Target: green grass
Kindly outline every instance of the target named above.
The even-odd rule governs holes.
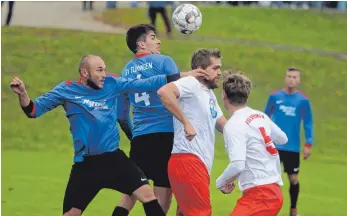
[[[200,36],[208,38],[214,37],[219,38],[248,40],[274,43],[333,51],[347,52],[347,43],[344,42],[347,34],[347,13],[340,14],[324,13],[317,11],[309,11],[286,9],[256,8],[242,7],[218,6],[199,6],[203,16],[202,27],[192,36]],[[150,23],[149,19],[147,15],[147,8],[120,8],[106,11],[99,17],[107,23],[128,27],[140,23]],[[157,19],[159,32],[165,32],[164,25],[161,17],[158,13]],[[173,32],[177,35],[179,34],[173,27]],[[168,10],[169,15],[171,16],[171,10]]]
[[[118,73],[127,61],[133,57],[127,49],[124,40],[124,36],[118,35],[55,30],[49,30],[13,27],[2,29],[2,53],[1,76],[2,98],[2,214],[19,216],[30,215],[41,216],[61,214],[62,200],[72,161],[73,152],[68,122],[61,107],[35,120],[27,119],[20,109],[17,97],[10,91],[9,84],[13,76],[19,76],[25,83],[29,93],[33,99],[52,88],[56,84],[64,80],[77,79],[78,73],[76,69],[80,57],[88,52],[104,57],[109,71]],[[345,124],[347,124],[347,114],[346,105],[347,87],[345,83],[347,62],[337,60],[331,57],[322,57],[311,54],[288,51],[276,51],[270,48],[253,47],[214,42],[175,41],[162,39],[162,50],[174,59],[182,71],[189,69],[190,54],[199,47],[219,47],[223,53],[223,69],[234,67],[245,71],[252,79],[255,86],[250,99],[250,105],[263,111],[268,95],[271,91],[282,87],[285,67],[294,66],[303,69],[301,90],[310,96],[314,114],[315,136],[312,157],[307,161],[303,161],[300,175],[301,189],[299,207],[302,216],[320,216],[333,215],[342,216],[346,214],[347,187],[344,180],[347,174],[347,153]],[[217,134],[216,153],[211,180],[211,190],[214,215],[229,215],[240,195],[238,191],[228,196],[223,195],[215,189],[215,179],[225,168],[228,161],[221,135]],[[84,215],[110,215],[114,206],[120,198],[119,193],[108,190],[102,190]],[[288,215],[288,181],[284,175],[285,182],[284,191],[285,203],[280,215]],[[122,133],[121,148],[127,152],[129,148],[128,141]],[[143,211],[138,203],[132,215],[143,215]],[[169,215],[173,215],[174,204]],[[218,89],[216,95],[221,96]]]

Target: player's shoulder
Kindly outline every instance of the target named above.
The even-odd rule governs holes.
[[[226,123],[226,127],[231,128],[238,130],[242,130],[246,125],[246,119],[247,119],[249,115],[248,109],[245,113],[245,109],[244,111],[240,110],[239,112],[235,112]]]
[[[55,91],[63,93],[64,92],[69,89],[71,89],[76,88],[76,84],[77,86],[79,82],[80,84],[80,79],[76,80],[69,80],[63,81],[57,84],[54,88]]]
[[[172,59],[170,56],[161,54],[152,54],[152,56],[151,54],[152,58],[160,60],[171,59]]]
[[[254,122],[258,120],[260,120],[267,119],[268,117],[264,112],[248,107],[247,107],[243,109],[245,110],[240,110],[240,112],[236,112],[236,115],[234,115],[234,120],[235,124],[237,121],[237,125],[236,126],[240,125],[241,126],[245,126],[250,125]]]
[[[224,127],[223,130],[224,137],[225,136],[231,136],[236,133],[237,134],[241,134],[245,132],[245,124],[243,120],[238,117],[234,116],[234,117],[232,116],[227,122]]]
[[[187,77],[183,77],[174,82],[174,83],[178,83],[182,85],[188,85],[192,87],[194,87],[202,85],[195,77],[191,76],[185,76]]]
[[[300,99],[309,101],[309,97],[304,93],[302,91],[298,91],[298,95],[300,98]]]
[[[78,80],[68,80],[60,82],[56,87],[57,88],[73,88],[75,85],[80,84],[81,84],[81,78],[76,79]]]
[[[122,77],[128,74],[128,73],[126,72],[130,70],[128,69],[134,65],[133,61],[135,60],[133,59],[128,62],[127,63],[123,68],[120,74],[121,78]]]
[[[115,77],[113,78],[118,77],[119,77],[117,74],[113,73],[107,73],[107,76],[105,77]]]
[[[270,96],[271,97],[281,95],[283,94],[283,89],[278,89],[273,91],[269,94]]]
[[[119,77],[117,74],[113,73],[107,73],[106,77],[105,78],[105,83],[109,83],[112,82],[110,83],[114,82],[118,82],[116,81],[120,78]]]
[[[173,58],[167,55],[159,54],[153,54],[151,55],[152,59],[153,60],[158,64],[172,62],[174,62]],[[163,65],[164,67],[164,64]]]

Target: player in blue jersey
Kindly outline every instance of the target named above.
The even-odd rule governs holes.
[[[293,68],[289,68],[286,72],[285,81],[286,87],[281,90],[273,92],[269,97],[265,110],[265,113],[285,132],[288,137],[288,143],[285,145],[276,145],[276,147],[279,151],[280,159],[284,166],[284,170],[288,175],[290,182],[290,191],[291,203],[290,216],[296,216],[297,212],[296,208],[299,192],[299,186],[298,177],[300,161],[300,127],[302,119],[305,132],[306,142],[303,151],[305,160],[310,156],[313,139],[313,124],[311,106],[308,98],[298,90],[298,86],[300,83],[300,70]]]
[[[29,118],[36,118],[60,105],[64,107],[69,122],[74,145],[74,161],[64,197],[63,210],[64,216],[72,216],[81,215],[91,201],[102,188],[108,188],[116,190],[124,194],[133,195],[139,199],[143,204],[146,215],[156,216],[165,215],[154,194],[153,190],[150,186],[146,177],[143,173],[119,148],[119,133],[117,128],[116,99],[118,95],[124,92],[155,90],[170,81],[170,76],[156,76],[146,79],[134,80],[113,77],[106,73],[106,65],[100,57],[88,55],[82,58],[79,65],[80,79],[76,81],[69,81],[61,83],[47,93],[32,101],[27,93],[23,82],[17,77],[13,79],[10,85],[13,91],[18,94],[21,107]]]
[[[138,91],[120,96],[118,103],[124,105],[123,109],[119,109],[118,117],[121,127],[131,142],[130,158],[134,161],[145,174],[147,178],[153,180],[155,194],[165,213],[167,213],[171,203],[172,193],[168,177],[167,168],[173,145],[173,119],[172,115],[163,105],[156,92],[149,89],[145,91]],[[121,74],[122,77],[133,79],[137,78],[139,79],[151,77],[162,74],[171,75],[177,78],[190,75],[198,77],[200,76],[208,78],[209,74],[205,71],[199,68],[195,70],[187,72],[180,72],[172,58],[168,56],[160,54],[160,46],[161,42],[156,36],[156,29],[151,25],[145,24],[141,24],[132,27],[128,30],[126,40],[128,47],[135,55],[134,59],[128,62]],[[116,216],[126,216],[135,204],[137,198],[124,195],[122,199],[114,211]],[[130,118],[129,115],[130,103],[133,108],[133,123]]]

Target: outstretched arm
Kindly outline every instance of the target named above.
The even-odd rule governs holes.
[[[23,81],[22,81],[17,77],[15,77],[12,81],[10,85],[12,90],[18,95],[20,104],[25,114],[30,118],[36,118],[58,106],[63,104],[61,93],[62,88],[61,84],[57,86],[53,89],[47,93],[39,97],[34,101],[31,100],[27,92]]]

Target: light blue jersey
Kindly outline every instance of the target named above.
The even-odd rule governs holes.
[[[116,112],[117,113],[116,99],[122,92],[142,91],[151,90],[155,91],[166,83],[166,76],[162,75],[140,80],[131,80],[123,78],[118,78],[111,76],[107,76],[104,81],[104,88],[97,90],[84,86],[80,81],[71,81],[63,82],[47,93],[39,97],[34,101],[33,110],[29,117],[37,118],[60,105],[64,107],[68,119],[70,123],[70,129],[73,139],[75,154],[74,161],[79,162],[83,161],[83,156],[88,155],[96,155],[108,152],[114,151],[119,148],[119,132],[117,126]]]
[[[140,135],[162,132],[173,132],[173,119],[172,115],[163,105],[157,94],[157,92],[150,89],[145,90],[147,91],[135,91],[137,92],[122,95],[118,98],[118,102],[122,107],[119,108],[118,117],[119,122],[123,130],[127,133],[129,139],[133,138]],[[163,74],[168,75],[178,74],[179,70],[171,57],[157,54],[141,54],[143,55],[137,56],[126,65],[122,71],[121,76],[125,78],[134,79],[143,79]],[[129,115],[130,103],[133,108],[133,120],[132,124]],[[132,131],[132,137],[129,137],[130,135]]]
[[[312,145],[313,141],[313,126],[312,113],[310,104],[309,99],[300,92],[297,92],[293,94],[287,94],[283,89],[278,91],[274,92],[269,96],[265,111],[266,114],[285,132],[288,138],[288,143],[285,145],[276,145],[276,149],[293,152],[300,152],[300,132],[301,120],[303,120],[303,124],[305,132],[306,141],[306,145]]]

